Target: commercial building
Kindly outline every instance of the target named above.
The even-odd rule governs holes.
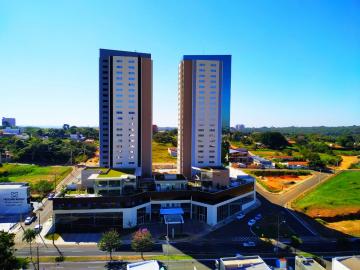
[[[347,256],[345,257],[336,257],[332,259],[332,270],[356,270],[360,269],[360,256]]]
[[[234,257],[220,258],[217,262],[217,270],[271,270],[271,268],[264,262],[260,256],[254,255],[256,256],[240,256]]]
[[[190,219],[213,226],[254,205],[256,200],[254,179],[231,179],[229,172],[221,163],[221,134],[229,129],[230,81],[231,56],[184,56],[184,72],[188,75],[183,79],[186,86],[179,94],[181,99],[186,99],[181,110],[181,119],[189,117],[191,126],[179,125],[182,129],[179,141],[182,154],[179,158],[184,173],[172,174],[151,173],[152,102],[152,64],[150,54],[104,50],[100,50],[100,161],[102,168],[88,168],[82,171],[81,186],[87,192],[79,194],[70,193],[55,197],[53,203],[56,230],[65,232],[104,231],[113,228],[117,230],[134,227],[151,222],[170,224],[186,223]],[[193,88],[187,85],[192,81],[188,76],[192,76],[200,82]],[[195,106],[192,106],[189,97],[194,98]],[[209,118],[208,113],[214,115]],[[199,101],[204,97],[204,102]]]
[[[16,126],[16,119],[14,118],[9,118],[3,117],[2,120],[2,125],[3,127],[7,127],[12,128]]]
[[[142,175],[147,176],[151,176],[151,164],[152,116],[152,64],[151,55],[146,53],[130,52],[100,49],[99,69],[100,129],[100,166],[110,168],[127,168],[139,169]]]
[[[28,183],[8,183],[0,183],[0,213],[4,215],[22,214],[26,214],[31,210],[30,197],[30,187]]]
[[[295,270],[325,270],[325,268],[312,258],[308,258],[301,256],[296,256],[295,259]]]
[[[217,167],[222,166],[222,153],[221,149],[222,133],[230,130],[230,99],[231,77],[231,55],[185,55],[179,65],[178,110],[178,172],[191,179],[194,174],[193,167],[199,168],[212,166]]]

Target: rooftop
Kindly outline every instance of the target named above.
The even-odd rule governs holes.
[[[354,256],[350,257],[343,257],[333,258],[336,260],[341,263],[348,268],[352,270],[356,270],[360,269],[360,256]]]
[[[222,258],[220,260],[226,270],[270,270],[269,266],[258,256],[246,256],[242,257],[238,257]]]
[[[198,168],[199,170],[204,171],[211,171],[222,170],[226,170],[228,169],[222,166],[208,166],[206,167]]]
[[[151,58],[151,54],[147,53],[143,53],[134,51],[135,52],[127,51],[114,50],[104,49],[100,49],[100,57],[118,56],[125,56],[136,57]]]
[[[7,182],[2,182],[4,183],[0,183],[0,189],[11,189],[15,188],[26,187],[30,185],[27,183],[13,182],[15,183]]]
[[[188,180],[181,174],[155,174],[154,177],[155,181],[174,181],[178,180],[179,181],[183,181]]]
[[[134,176],[135,174],[135,169],[116,169],[104,168],[98,167],[100,168],[94,168],[88,167],[84,169],[87,170],[93,171],[94,174],[89,178],[118,178],[120,177],[129,175]]]
[[[102,172],[102,173],[98,175],[98,178],[111,178],[120,177],[126,175],[133,175],[135,174],[135,170],[133,169],[120,169],[122,170],[116,169],[110,169],[106,172]]]
[[[325,268],[323,267],[316,261],[312,258],[298,257],[296,257],[296,261],[297,259],[301,264],[305,266],[307,270],[325,270]]]

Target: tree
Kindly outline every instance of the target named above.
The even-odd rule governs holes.
[[[2,231],[0,231],[0,269],[16,269],[16,267],[17,261],[15,255],[14,257],[15,248],[15,244],[14,239],[15,235]]]
[[[33,188],[35,188],[33,189],[39,193],[41,197],[43,197],[48,193],[53,190],[53,184],[50,182],[46,180],[41,180],[35,184]]]
[[[112,252],[119,248],[121,245],[122,244],[121,241],[120,237],[117,231],[113,230],[111,230],[109,231],[104,233],[101,238],[97,245],[98,245],[98,248],[102,251],[108,252],[110,256],[110,260],[112,260]]]
[[[308,153],[306,157],[309,163],[309,167],[312,168],[323,168],[325,165],[323,161],[321,159],[319,154],[317,153]]]
[[[31,245],[33,240],[35,239],[37,234],[35,230],[33,229],[26,229],[23,234],[23,236],[22,241],[23,241],[27,242],[30,246],[28,247],[30,247],[30,251],[31,259],[32,261],[32,245]]]
[[[350,148],[354,147],[355,140],[353,136],[349,135],[341,135],[343,136],[339,136],[337,140],[337,143],[344,147],[346,147]]]
[[[285,137],[279,132],[264,132],[266,133],[261,133],[259,137],[261,143],[272,149],[281,149],[289,145]]]
[[[293,235],[291,237],[291,244],[294,248],[298,248],[303,242],[301,238],[297,236]]]
[[[143,252],[151,250],[154,244],[151,233],[150,232],[148,229],[144,228],[145,229],[140,229],[133,234],[133,236],[131,244],[132,249],[137,252],[140,252],[141,254],[142,259],[144,259],[143,254]]]

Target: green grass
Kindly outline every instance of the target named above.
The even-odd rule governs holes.
[[[124,175],[133,174],[135,173],[135,171],[130,169],[128,170],[119,170],[111,169],[107,172],[109,173],[99,174],[98,178],[104,178],[119,177]]]
[[[360,169],[360,162],[358,163],[352,164],[350,167],[350,169]]]
[[[54,238],[54,240],[59,240],[57,239],[61,236],[57,233],[53,233],[55,234],[47,234],[45,237],[45,239],[49,240],[53,240],[53,236]]]
[[[27,182],[31,184],[35,184],[37,182],[41,180],[54,181],[56,175],[57,182],[59,182],[71,172],[71,167],[65,166],[49,166],[27,165],[7,164],[3,164],[0,168],[0,182]]]
[[[174,147],[171,143],[165,144],[158,143],[153,141],[152,144],[152,162],[155,163],[176,163],[176,158],[170,156],[168,152],[168,148],[170,147]]]
[[[191,260],[194,258],[189,255],[181,254],[173,254],[168,256],[164,255],[156,255],[158,256],[148,255],[144,254],[144,258],[147,260],[156,260],[163,261],[170,260],[172,261],[177,260],[181,261],[182,260]],[[99,261],[107,261],[109,260],[109,256],[67,256],[63,257],[64,261],[73,262]],[[120,256],[113,255],[113,259],[115,260],[132,261],[138,261],[142,260],[141,256],[140,255],[136,255]],[[56,256],[42,256],[38,258],[40,262],[55,262],[55,260]]]
[[[339,208],[349,206],[351,207],[356,206],[360,206],[360,171],[345,171],[335,176],[331,179],[322,184],[314,190],[294,202],[293,206],[298,209],[304,210],[308,209],[312,207],[321,208]]]

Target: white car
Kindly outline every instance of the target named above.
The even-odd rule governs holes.
[[[253,226],[256,222],[256,220],[254,219],[252,219],[248,221],[248,225],[251,226]]]
[[[251,241],[246,241],[248,242],[244,242],[242,243],[243,247],[255,247],[256,246],[255,242]]]
[[[240,220],[244,218],[245,216],[245,215],[241,213],[237,215],[236,218],[236,219]]]
[[[37,224],[34,228],[35,232],[40,233],[40,232],[42,229],[42,225],[41,224]]]
[[[259,220],[263,217],[262,216],[260,213],[255,216],[255,220]]]
[[[37,216],[29,216],[25,219],[24,224],[26,225],[30,225],[34,220],[35,222],[36,217]]]

